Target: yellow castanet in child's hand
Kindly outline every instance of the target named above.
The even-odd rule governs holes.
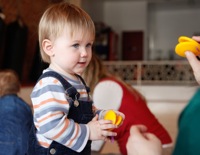
[[[120,125],[122,121],[122,116],[121,115],[117,115],[116,118],[116,123],[114,124],[119,125]]]
[[[106,120],[111,120],[114,125],[116,121],[116,114],[113,110],[109,110],[105,113],[104,118]]]
[[[105,113],[104,118],[106,120],[111,120],[113,124],[118,125],[116,126],[120,125],[123,119],[121,115],[118,115],[117,112],[116,114],[114,110],[109,110]],[[111,140],[112,143],[114,141],[114,137],[112,135]],[[114,130],[111,128],[109,129],[107,130]]]
[[[116,114],[114,110],[108,110],[104,116],[104,119],[107,120],[111,120],[113,124],[118,125],[120,125],[122,121],[122,119],[123,119],[121,115],[117,115],[117,112]]]

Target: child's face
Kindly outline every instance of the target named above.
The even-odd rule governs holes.
[[[74,73],[78,74],[82,74],[82,73],[89,63],[91,59],[92,55],[92,51],[93,39],[90,35],[81,35],[85,32],[82,33],[82,31],[74,32],[73,38],[70,32],[66,30],[57,38],[55,40],[53,43],[53,48],[52,48],[54,55],[55,56],[51,57],[51,64],[53,64],[55,65],[69,74],[74,74]]]

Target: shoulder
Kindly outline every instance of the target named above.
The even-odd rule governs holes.
[[[7,95],[1,98],[0,99],[0,104],[1,110],[4,109],[4,111],[8,111],[6,112],[10,111],[11,113],[13,112],[17,114],[22,113],[28,112],[28,113],[32,114],[31,107],[21,98],[17,95],[13,94],[9,95]]]
[[[43,73],[42,74],[39,78],[35,86],[50,85],[48,84],[55,85],[60,84],[61,86],[61,82],[58,80],[61,79],[62,81],[62,78],[66,79],[62,76],[64,75],[61,75],[55,71],[50,70],[52,69],[46,68],[48,69],[43,70]]]
[[[122,98],[123,96],[123,90],[121,86],[116,82],[112,80],[104,80],[100,82],[99,82],[95,88],[93,94],[93,99],[95,106],[96,106],[101,109],[118,109],[120,107]]]
[[[113,89],[111,90],[116,89],[118,91],[122,91],[122,89],[121,85],[117,82],[111,79],[108,79],[101,81],[96,85],[95,89],[108,89],[106,88],[111,89]]]
[[[64,92],[64,88],[59,80],[54,77],[45,77],[41,79],[36,83],[36,84],[33,89],[31,94],[31,98],[33,98],[42,97],[43,95],[44,94],[49,95],[55,92],[56,94],[59,93],[59,94]]]
[[[44,88],[48,88],[57,86],[62,87],[62,85],[60,81],[56,78],[51,76],[47,76],[49,77],[44,77],[38,80],[34,87],[33,91],[34,89],[34,91],[40,89]]]
[[[121,98],[123,94],[123,90],[122,88],[116,81],[110,80],[106,80],[99,82],[94,89],[94,91],[93,95],[99,94],[97,95],[106,94],[111,94],[109,95],[115,97],[117,96],[121,96]]]

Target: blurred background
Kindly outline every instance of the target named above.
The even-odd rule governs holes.
[[[127,82],[137,89],[146,97],[149,107],[159,120],[168,130],[174,141],[176,137],[178,116],[195,92],[198,87],[194,78],[191,68],[185,58],[180,57],[176,55],[174,49],[178,41],[179,36],[186,36],[191,37],[194,35],[200,35],[200,0],[65,0],[81,7],[89,13],[96,25],[96,40],[94,46],[94,52],[98,54],[104,61],[104,63],[111,72],[120,76]],[[13,69],[18,73],[23,86],[20,96],[31,105],[30,97],[29,96],[33,86],[43,70],[47,65],[41,62],[39,51],[37,29],[39,20],[43,12],[49,4],[61,2],[63,0],[0,0],[0,69],[8,68]],[[119,153],[118,147],[114,144],[108,144],[102,149],[101,153]]]
[[[184,35],[189,37],[200,34],[200,21],[197,19],[200,14],[200,1],[196,0],[94,0],[67,0],[81,7],[89,13],[96,25],[96,41],[94,46],[94,50],[104,61],[146,61],[185,60],[174,53],[175,46],[177,43],[178,37]],[[18,72],[23,83],[28,83],[35,82],[41,72],[41,68],[47,67],[40,60],[37,38],[37,28],[40,17],[43,12],[49,4],[61,2],[63,0],[35,0],[34,2],[29,0],[0,0],[0,64],[0,68],[12,68]]]

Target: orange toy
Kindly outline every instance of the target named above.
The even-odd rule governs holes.
[[[185,57],[185,53],[186,51],[190,51],[194,53],[196,56],[200,55],[200,44],[194,40],[185,36],[181,36],[180,38],[179,36],[178,42],[180,42],[176,45],[175,50],[176,54],[178,54],[180,56]]]
[[[122,116],[120,115],[118,115],[114,112],[116,111],[110,110],[108,110],[104,116],[104,119],[107,120],[111,120],[113,124],[117,125],[121,124],[122,120]]]

